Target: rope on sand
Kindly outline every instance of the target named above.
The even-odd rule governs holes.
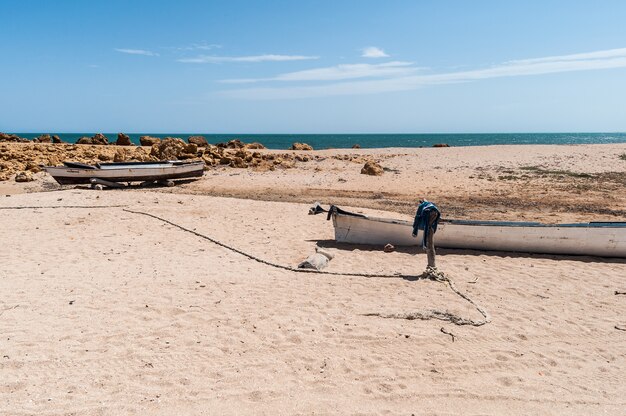
[[[10,210],[33,209],[51,209],[70,208],[75,209],[79,208],[83,209],[100,208],[121,208],[129,206],[127,205],[119,205],[97,206],[91,206],[69,205],[58,205],[56,206],[18,206],[0,207],[0,210]]]
[[[390,314],[372,313],[364,314],[364,316],[375,316],[385,318],[406,319],[411,320],[418,319],[422,320],[435,319],[450,322],[457,325],[481,326],[492,321],[487,311],[480,306],[467,295],[459,290],[451,278],[435,268],[428,267],[422,275],[416,276],[397,274],[385,274],[351,273],[321,271],[308,269],[300,269],[271,262],[248,253],[208,236],[182,226],[171,221],[153,214],[147,212],[131,210],[124,208],[123,211],[131,213],[150,217],[206,240],[250,259],[274,268],[285,270],[298,273],[309,273],[340,276],[349,276],[373,278],[395,278],[418,279],[428,279],[446,284],[453,292],[469,303],[483,316],[483,320],[473,320],[464,318],[446,311],[433,310],[425,312],[417,312],[405,314]]]
[[[447,321],[459,326],[464,325],[477,326],[481,326],[491,322],[491,318],[487,311],[470,298],[469,296],[459,290],[451,279],[442,272],[435,268],[428,266],[423,276],[429,279],[447,284],[453,292],[468,302],[483,316],[483,320],[473,320],[464,318],[446,311],[433,310],[425,312],[417,312],[402,314],[392,314],[370,313],[365,316],[376,316],[384,318],[413,320],[418,319],[422,320],[435,319]]]

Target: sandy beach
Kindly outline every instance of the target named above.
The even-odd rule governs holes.
[[[380,216],[411,218],[419,196],[439,203],[445,217],[545,221],[624,221],[626,213],[626,150],[625,144],[564,146],[547,145],[393,149],[358,149],[305,152],[259,150],[275,154],[308,155],[310,160],[274,170],[239,169],[226,166],[209,167],[200,181],[181,183],[177,187],[96,191],[79,187],[60,187],[42,171],[30,183],[0,182],[0,373],[0,415],[227,414],[425,414],[556,415],[623,414],[626,407],[626,332],[616,328],[626,326],[626,296],[617,294],[626,291],[626,260],[510,253],[439,250],[438,265],[461,290],[491,314],[491,322],[478,328],[437,320],[388,319],[368,315],[444,311],[469,319],[482,319],[477,310],[442,282],[405,278],[371,278],[298,273],[268,266],[141,212],[151,214],[272,263],[293,267],[321,246],[336,255],[326,270],[333,272],[420,275],[426,264],[426,255],[416,248],[386,253],[381,248],[335,244],[332,224],[320,216],[307,216],[308,207],[317,200]],[[376,160],[385,170],[381,177],[359,173],[366,160]]]

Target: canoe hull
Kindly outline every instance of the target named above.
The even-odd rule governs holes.
[[[545,254],[586,255],[608,257],[626,257],[626,223],[596,223],[553,225],[530,223],[507,223],[472,221],[441,221],[435,235],[435,245],[440,248],[537,253]],[[344,215],[333,213],[332,218],[335,230],[335,239],[339,242],[355,244],[384,245],[389,243],[398,246],[420,246],[423,238],[421,230],[416,239],[412,237],[412,223],[400,220],[392,220],[372,217]]]
[[[127,167],[121,166],[114,166],[104,167],[100,169],[87,169],[68,167],[47,167],[43,168],[61,185],[81,184],[89,184],[92,178],[100,179],[113,182],[141,182],[158,181],[199,177],[203,176],[204,162],[192,162],[180,164],[156,163],[152,166],[147,164],[135,166],[129,164]]]

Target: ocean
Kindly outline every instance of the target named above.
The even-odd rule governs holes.
[[[163,134],[141,133],[128,134],[135,144],[139,144],[139,137],[146,135],[163,138],[168,137],[178,137],[185,140],[191,135],[200,135],[205,137],[209,143],[217,143],[237,139],[247,142],[259,142],[271,149],[287,149],[295,142],[307,143],[315,149],[342,148],[350,148],[357,143],[362,148],[407,147],[429,147],[439,143],[443,143],[453,146],[477,146],[507,144],[590,144],[613,143],[626,143],[626,133],[495,133],[483,134],[479,133],[465,134],[314,134],[215,134],[205,133],[189,134],[173,133]],[[94,133],[47,133],[57,135],[65,142],[75,143],[81,136],[93,136]],[[31,139],[42,133],[15,133],[20,136]],[[118,133],[104,133],[108,138],[110,142],[115,142]]]

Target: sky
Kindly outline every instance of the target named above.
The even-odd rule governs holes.
[[[0,0],[0,132],[248,133],[450,133],[515,132],[626,132],[626,1],[482,1],[358,0],[170,1],[114,0],[66,1]]]

